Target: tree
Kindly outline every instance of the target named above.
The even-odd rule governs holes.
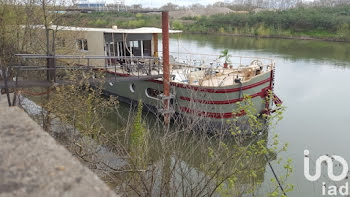
[[[168,4],[161,6],[163,7],[160,7],[161,10],[172,11],[176,10],[180,7],[179,6],[175,4],[168,2],[170,3],[166,3]]]

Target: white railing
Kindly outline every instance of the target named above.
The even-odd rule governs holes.
[[[219,59],[220,55],[214,54],[200,54],[192,53],[174,52],[170,52],[170,54],[173,59],[170,63],[173,64],[179,64],[185,67],[212,68],[218,67],[222,67],[224,63],[224,58],[220,58]],[[265,67],[266,68],[273,67],[275,64],[274,60],[270,58],[251,56],[238,56],[230,55],[229,60],[230,58],[230,63],[228,64],[235,68],[243,67],[252,65],[253,64]],[[158,53],[161,54],[161,52]]]

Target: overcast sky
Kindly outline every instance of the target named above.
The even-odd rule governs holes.
[[[170,2],[174,4],[181,5],[181,6],[185,5],[185,6],[197,3],[204,4],[202,5],[212,4],[218,1],[219,0],[174,0],[170,1],[166,0],[125,0],[125,4],[129,5],[136,4],[142,4],[144,8],[145,7],[159,7]],[[108,3],[114,0],[107,0]]]
[[[233,0],[171,0],[173,1],[167,0],[124,0],[126,5],[141,4],[144,8],[148,7],[155,8],[161,7],[161,6],[166,4],[169,2],[182,6],[186,6],[198,3],[204,5],[212,4],[219,1],[224,2],[230,2]],[[80,1],[96,2],[106,2],[107,4],[112,3],[119,2],[123,0],[80,0]],[[314,0],[302,0],[305,2],[309,2]]]

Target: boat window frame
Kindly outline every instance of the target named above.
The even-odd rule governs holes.
[[[76,42],[77,49],[80,51],[87,52],[88,50],[88,40],[86,39],[77,39]]]
[[[160,101],[161,99],[160,100],[157,96],[161,95],[163,92],[159,90],[152,88],[150,88],[149,87],[145,89],[145,93],[146,97],[156,100]],[[148,92],[149,89],[151,89],[159,92],[159,94],[155,97],[150,95]]]

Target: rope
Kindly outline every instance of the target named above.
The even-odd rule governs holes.
[[[276,181],[277,181],[278,184],[280,189],[285,196],[287,196],[287,195],[284,190],[275,172],[270,162],[268,157],[266,156],[268,155],[265,155],[266,161],[267,161],[272,172],[274,176]]]

